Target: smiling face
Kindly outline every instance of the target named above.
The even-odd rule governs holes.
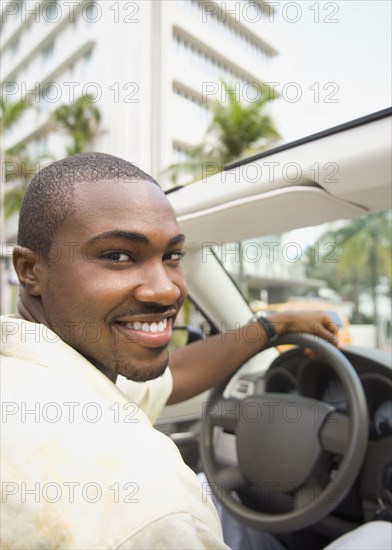
[[[118,183],[102,182],[76,187],[74,195],[74,214],[67,218],[56,233],[51,250],[51,259],[45,268],[40,287],[40,294],[48,325],[63,339],[113,380],[118,373],[137,382],[155,378],[163,373],[168,363],[168,346],[174,320],[186,296],[186,284],[180,268],[184,237],[180,234],[173,210],[160,188],[149,181]]]

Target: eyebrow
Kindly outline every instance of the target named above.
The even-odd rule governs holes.
[[[148,245],[150,241],[144,234],[136,232],[132,232],[121,230],[113,230],[98,234],[87,241],[87,244],[92,244],[98,241],[106,239],[117,238],[125,239],[132,242],[136,242],[144,245]],[[169,240],[167,245],[168,247],[185,242],[185,235],[179,234]]]

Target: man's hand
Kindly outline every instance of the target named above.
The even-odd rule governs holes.
[[[338,328],[324,311],[286,311],[270,316],[270,320],[274,327],[277,334],[282,335],[289,333],[306,333],[313,334],[315,338],[325,340],[339,348]]]

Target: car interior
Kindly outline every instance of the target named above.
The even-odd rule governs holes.
[[[261,352],[239,368],[231,378],[212,390],[183,403],[166,407],[155,425],[177,444],[186,463],[196,472],[204,471],[218,501],[241,523],[276,535],[288,549],[321,548],[337,537],[364,523],[377,519],[392,520],[392,371],[390,348],[378,349],[367,345],[347,344],[339,351],[321,340],[298,335],[281,337],[277,344],[292,344],[281,354],[274,346]],[[173,345],[188,345],[194,340],[244,325],[252,315],[251,305],[243,295],[219,256],[223,245],[322,224],[355,218],[391,208],[391,109],[386,109],[231,164],[222,172],[168,193],[187,243],[183,265],[193,309],[192,323],[176,329]],[[315,355],[304,354],[303,348],[313,348]]]

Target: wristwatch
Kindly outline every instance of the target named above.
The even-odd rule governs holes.
[[[259,311],[254,314],[250,320],[250,322],[258,322],[267,334],[268,340],[268,345],[273,344],[279,337],[272,322],[271,321],[267,313],[263,311]]]

